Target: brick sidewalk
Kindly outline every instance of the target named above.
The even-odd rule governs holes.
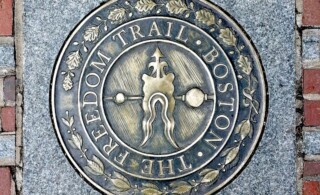
[[[320,195],[320,182],[318,177],[320,174],[320,1],[316,0],[297,0],[297,31],[302,36],[298,38],[297,45],[297,53],[298,59],[297,64],[300,64],[297,69],[302,68],[301,75],[299,75],[300,70],[297,71],[298,75],[297,78],[299,85],[301,84],[300,90],[297,91],[298,95],[297,97],[302,96],[303,106],[301,109],[302,119],[297,129],[298,134],[303,135],[300,138],[302,143],[300,152],[298,146],[298,160],[300,155],[301,163],[298,164],[298,182],[298,189],[302,187],[302,195]],[[300,109],[298,105],[298,110]]]
[[[21,121],[16,119],[16,114],[21,115],[21,103],[17,107],[16,94],[18,93],[16,80],[21,80],[16,78],[16,73],[19,68],[17,65],[17,56],[19,52],[17,49],[18,41],[17,34],[14,29],[21,29],[19,20],[14,22],[14,18],[21,14],[18,10],[21,6],[13,7],[22,2],[18,1],[6,0],[0,0],[0,76],[0,150],[0,194],[2,195],[19,194],[20,188],[19,181],[21,181],[20,144],[22,142],[17,139],[21,139],[21,132],[17,127],[17,122],[20,126]]]

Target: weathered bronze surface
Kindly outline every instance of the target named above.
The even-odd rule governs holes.
[[[217,192],[237,175],[251,156],[263,131],[267,101],[267,93],[263,70],[257,53],[246,35],[236,23],[215,5],[201,0],[188,1],[180,0],[161,1],[155,0],[123,1],[108,1],[87,16],[76,28],[65,43],[58,58],[53,75],[51,93],[51,108],[57,136],[65,153],[73,165],[87,181],[102,192],[114,194],[203,194]]]

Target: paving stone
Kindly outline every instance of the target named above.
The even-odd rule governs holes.
[[[304,70],[303,81],[303,90],[304,94],[309,94],[307,93],[316,94],[320,94],[320,87],[319,82],[320,84],[320,69],[306,69]]]
[[[304,181],[303,184],[303,195],[320,195],[320,182],[318,181]]]
[[[5,83],[3,83],[4,87],[3,89],[4,97],[4,101],[15,101],[16,86],[15,83],[15,76],[7,76],[9,77],[5,77],[3,82]]]
[[[320,101],[313,101],[305,100],[304,103],[304,125],[307,126],[320,126]]]
[[[308,26],[319,26],[320,24],[320,11],[319,13],[320,7],[320,1],[316,0],[303,0],[303,25]]]
[[[270,96],[268,120],[264,134],[258,149],[246,169],[228,186],[219,193],[221,194],[295,194],[296,190],[295,159],[295,102],[294,45],[295,37],[294,30],[295,0],[270,1],[260,0],[245,0],[237,1],[213,0],[237,19],[250,36],[261,55],[261,59],[266,71]],[[81,19],[102,1],[92,0],[78,0],[48,1],[44,3],[40,0],[25,0],[24,55],[28,56],[25,60],[24,84],[25,88],[24,127],[24,161],[23,194],[99,194],[80,178],[62,153],[51,124],[48,96],[52,69],[57,55],[67,35]]]
[[[304,162],[303,175],[304,177],[311,176],[316,176],[320,175],[320,162]]]
[[[0,68],[5,67],[13,67],[15,66],[14,53],[14,47],[12,45],[4,44],[5,45],[0,45]]]
[[[306,155],[320,155],[320,131],[312,131],[308,132],[304,132],[303,135],[304,144],[303,151]]]
[[[1,195],[11,195],[11,179],[12,179],[11,177],[10,168],[8,167],[0,167],[0,189]]]
[[[12,35],[13,29],[13,1],[11,0],[0,0],[0,36],[8,36]]]
[[[5,164],[12,162],[14,162],[15,158],[15,136],[13,135],[0,135],[0,166],[2,163],[2,161],[6,163]]]
[[[15,131],[15,121],[16,123],[15,116],[15,107],[4,107],[2,108],[1,109],[1,120],[2,130],[5,132],[11,132]]]
[[[320,65],[320,30],[316,29],[306,29],[308,30],[303,30],[302,41],[302,52],[303,50],[302,56],[303,66],[306,67],[319,67]]]

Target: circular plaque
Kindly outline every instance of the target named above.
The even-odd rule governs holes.
[[[51,108],[55,130],[59,141],[66,155],[78,172],[91,184],[103,193],[110,194],[208,194],[218,191],[236,176],[245,165],[254,151],[263,130],[266,116],[267,91],[263,69],[257,53],[250,40],[238,25],[217,6],[202,0],[171,0],[167,1],[155,0],[121,1],[108,1],[88,15],[75,29],[65,43],[58,57],[52,79],[51,98]]]

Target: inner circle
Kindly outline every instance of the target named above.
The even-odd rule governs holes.
[[[104,81],[103,92],[103,108],[105,115],[114,135],[123,143],[132,149],[148,155],[167,155],[181,151],[194,145],[205,133],[213,118],[216,103],[214,99],[208,99],[208,97],[215,97],[215,91],[212,77],[208,69],[204,63],[194,52],[182,45],[170,41],[160,40],[151,40],[136,45],[131,48],[121,55],[113,65]]]

